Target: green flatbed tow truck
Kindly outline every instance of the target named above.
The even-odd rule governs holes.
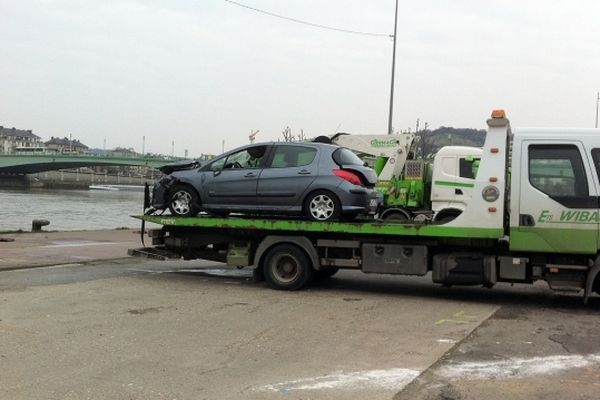
[[[247,216],[214,217],[202,215],[188,218],[165,215],[143,215],[136,218],[163,226],[147,231],[152,240],[152,246],[130,250],[130,254],[159,258],[207,259],[253,269],[255,280],[265,280],[273,289],[298,290],[313,280],[331,276],[341,268],[355,269],[370,273],[423,276],[430,272],[434,282],[444,285],[479,285],[491,288],[496,282],[529,283],[544,279],[554,291],[582,293],[586,302],[591,293],[600,294],[600,129],[558,129],[542,128],[512,129],[502,110],[495,110],[488,122],[488,131],[468,204],[463,212],[450,222],[429,222],[390,223],[385,221],[345,222],[316,222],[299,219],[268,218]]]

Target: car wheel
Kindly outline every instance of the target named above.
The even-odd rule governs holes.
[[[304,211],[306,216],[311,220],[323,222],[336,220],[340,217],[341,211],[341,205],[339,200],[333,193],[323,190],[319,190],[310,194],[305,201]]]
[[[199,212],[198,203],[198,196],[194,189],[186,185],[176,185],[171,189],[170,194],[169,208],[172,215],[187,217],[195,216]]]
[[[316,270],[314,273],[314,279],[317,280],[323,280],[327,279],[331,277],[337,273],[339,269],[335,267],[325,267],[320,270]]]
[[[280,244],[269,250],[264,259],[263,268],[264,276],[267,282],[272,288],[280,290],[298,290],[307,284],[313,277],[313,267],[305,253],[296,246],[287,244]]]

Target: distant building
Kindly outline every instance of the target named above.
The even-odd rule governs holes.
[[[78,140],[71,140],[65,137],[66,138],[51,137],[51,139],[45,143],[47,150],[60,153],[86,153],[89,147],[85,145]]]
[[[24,130],[13,128],[6,128],[0,125],[0,153],[9,153],[23,151],[44,151],[44,144],[39,136],[33,134],[31,130]]]
[[[136,153],[134,149],[130,148],[117,147],[114,149],[109,151],[109,155],[116,157],[136,157],[141,156],[140,154]]]

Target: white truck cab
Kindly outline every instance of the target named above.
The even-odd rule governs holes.
[[[481,148],[462,146],[446,146],[439,150],[434,158],[431,188],[431,204],[435,221],[441,221],[450,220],[454,218],[464,211],[468,204],[472,196],[475,180],[483,151]]]

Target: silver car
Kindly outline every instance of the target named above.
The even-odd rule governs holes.
[[[196,163],[166,166],[163,170],[168,173],[153,188],[152,205],[155,210],[169,209],[174,216],[193,216],[201,211],[223,216],[233,212],[238,213],[269,215],[302,215],[314,221],[329,221],[361,214],[374,214],[379,204],[378,197],[374,187],[377,181],[377,176],[374,170],[364,165],[363,161],[348,149],[324,143],[302,143],[277,142],[249,145],[230,151],[201,166]]]

